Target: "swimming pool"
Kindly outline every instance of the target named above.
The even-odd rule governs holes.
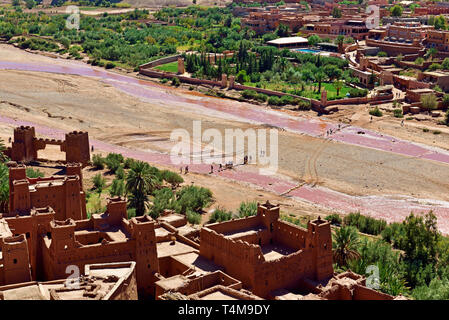
[[[306,49],[296,49],[296,51],[307,53],[316,53],[320,52],[320,50]]]

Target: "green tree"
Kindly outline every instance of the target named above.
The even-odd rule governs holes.
[[[446,18],[442,15],[441,15],[436,18],[435,18],[434,22],[434,26],[436,30],[443,29],[441,30],[446,30],[447,28],[447,23]]]
[[[167,188],[163,188],[155,191],[154,194],[153,205],[150,211],[150,215],[154,218],[159,217],[162,212],[167,209],[177,211],[175,212],[180,212],[181,210],[180,206],[176,199],[175,195],[171,189]]]
[[[277,36],[282,37],[288,37],[289,35],[289,27],[287,25],[281,24],[280,24],[276,31]]]
[[[348,266],[349,261],[357,259],[361,256],[360,255],[357,250],[357,246],[359,242],[359,237],[356,228],[351,226],[343,226],[335,231],[333,245],[333,256],[334,262],[341,266]]]
[[[429,48],[426,53],[425,56],[428,59],[433,59],[437,56],[438,52],[439,51],[435,48]]]
[[[127,194],[130,194],[130,206],[136,209],[136,215],[141,217],[144,213],[149,201],[148,194],[152,192],[157,184],[157,180],[151,172],[150,167],[147,163],[141,161],[137,161],[132,167],[129,171],[126,178],[126,188]]]
[[[343,35],[338,35],[335,40],[335,44],[336,44],[340,46],[341,45],[343,45],[345,38]]]
[[[123,180],[121,179],[114,179],[112,182],[109,192],[110,196],[123,196],[125,193],[125,185]]]
[[[340,8],[336,7],[334,7],[332,11],[332,17],[335,18],[340,18],[342,17],[342,13]]]
[[[422,96],[421,97],[421,101],[423,108],[430,110],[432,110],[436,109],[438,102],[437,103],[437,98],[435,94],[427,94]]]
[[[318,93],[321,93],[322,82],[323,82],[326,76],[326,75],[322,70],[321,68],[318,68],[317,72],[314,75],[315,81],[318,82]]]
[[[441,64],[441,67],[445,70],[449,70],[449,58],[445,58]]]
[[[399,17],[402,16],[403,8],[403,7],[399,5],[396,5],[394,6],[390,9],[391,15],[395,17]]]
[[[319,36],[315,35],[312,35],[308,37],[308,43],[310,46],[314,46],[321,41],[321,38]]]
[[[101,174],[102,173],[99,173],[93,177],[94,190],[95,189],[100,195],[102,191],[106,184],[106,180],[105,179]]]
[[[334,81],[333,85],[337,93],[337,97],[338,95],[339,97],[340,91],[342,89],[343,85],[343,81],[339,80],[335,81]]]

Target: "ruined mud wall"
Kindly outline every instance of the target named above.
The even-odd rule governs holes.
[[[255,215],[257,216],[252,216],[239,219],[224,221],[226,222],[215,223],[207,225],[206,226],[208,229],[213,230],[218,233],[225,233],[234,231],[238,230],[249,229],[262,225],[262,222],[259,216]]]
[[[354,286],[353,295],[353,300],[393,300],[393,297],[389,295],[369,288],[365,286],[360,285],[356,285]]]
[[[231,276],[242,281],[245,286],[250,287],[254,287],[255,277],[254,267],[258,260],[263,258],[262,252],[259,246],[246,243],[242,241],[233,241],[232,239],[228,239],[214,231],[203,227],[201,230],[201,242],[200,255],[220,266],[224,267],[224,271]]]
[[[274,223],[274,228],[273,237],[274,241],[288,247],[296,250],[300,250],[305,248],[306,244],[306,239],[308,235],[307,229],[304,229],[290,223],[282,221],[278,221]]]
[[[286,288],[293,287],[304,277],[313,278],[315,271],[314,266],[312,263],[312,251],[299,251],[286,256],[284,256],[278,259],[269,261],[260,261],[256,265],[254,271],[257,276],[257,278],[252,289],[253,293],[263,298],[269,297],[269,293],[274,290],[281,288]]]

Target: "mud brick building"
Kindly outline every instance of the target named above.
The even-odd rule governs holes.
[[[27,162],[38,160],[38,151],[44,149],[48,145],[56,145],[60,146],[60,150],[66,154],[66,162],[76,162],[80,163],[84,166],[87,165],[90,160],[90,153],[88,133],[75,131],[65,134],[65,140],[47,139],[41,139],[36,137],[35,128],[28,126],[21,126],[14,129],[14,138],[12,143],[12,147],[8,148],[5,153],[9,157],[14,161]]]
[[[330,278],[333,274],[331,232],[329,223],[320,219],[310,221],[306,230],[286,222],[279,220],[279,206],[275,206],[268,203],[258,206],[257,216],[208,225],[201,229],[201,240],[200,255],[223,267],[226,273],[242,281],[244,287],[261,297],[270,299],[272,291],[280,288],[297,286],[303,278],[309,278],[320,281]]]
[[[33,207],[40,208],[49,206],[56,212],[55,219],[59,220],[72,219],[77,220],[86,219],[85,194],[82,187],[82,169],[80,163],[69,163],[66,167],[66,175],[62,176],[55,176],[44,178],[28,178],[26,175],[26,167],[13,162],[9,162],[9,185],[10,189],[9,202],[9,213],[3,216],[27,215]]]
[[[41,282],[33,281],[2,286],[0,286],[0,300],[23,300],[27,299],[36,300],[138,300],[135,270],[136,262],[128,262],[91,264],[86,266],[83,274],[70,280],[62,279]]]
[[[156,221],[147,215],[128,219],[127,200],[119,197],[109,198],[105,212],[94,214],[87,220],[81,163],[66,163],[66,175],[41,178],[27,178],[25,166],[12,161],[8,163],[10,176],[10,211],[0,215],[0,299],[44,299],[53,300],[76,299],[132,299],[152,297],[156,299],[171,299],[176,296],[194,300],[322,299],[381,299],[390,300],[395,298],[366,287],[365,277],[351,273],[335,274],[333,269],[331,232],[330,223],[319,218],[308,222],[306,229],[281,220],[279,206],[266,203],[257,207],[257,215],[209,225],[199,228],[188,225],[185,216],[166,210]],[[21,128],[20,133],[27,132],[22,142],[23,159],[34,159],[36,149],[25,147],[34,141],[34,128]],[[75,290],[65,282],[75,269],[79,271],[80,290]]]

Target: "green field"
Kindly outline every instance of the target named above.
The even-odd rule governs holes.
[[[318,93],[318,83],[308,84],[304,86],[304,91],[301,91],[301,86],[283,82],[277,83],[268,83],[262,88],[277,91],[284,92],[296,95],[319,100],[321,99],[321,93]],[[341,89],[338,96],[335,88],[332,83],[327,83],[323,82],[321,85],[321,90],[325,89],[327,92],[327,96],[328,100],[342,99],[345,98],[351,87],[344,85]],[[248,82],[244,84],[250,86],[255,86],[255,83]]]
[[[176,60],[175,62],[173,62],[157,66],[154,68],[156,69],[167,72],[177,73],[178,69],[178,64]]]

